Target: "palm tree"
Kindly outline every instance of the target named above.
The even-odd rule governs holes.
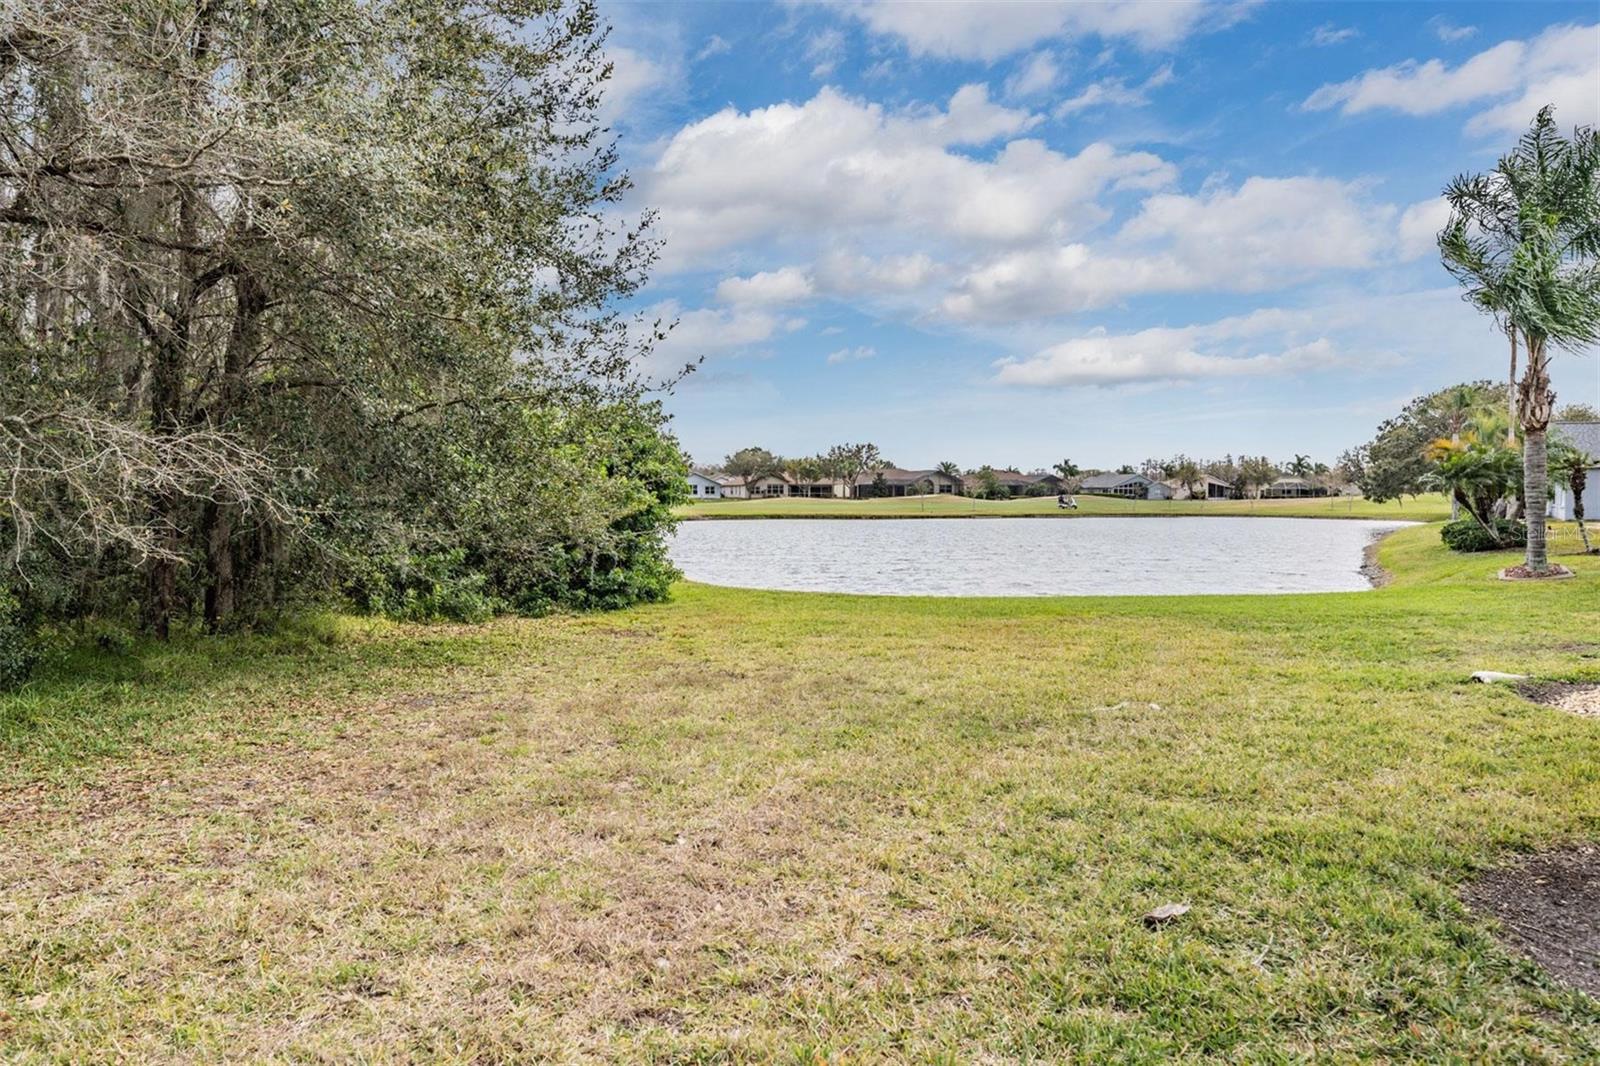
[[[1502,540],[1492,521],[1494,505],[1517,479],[1517,457],[1514,450],[1481,443],[1469,437],[1465,442],[1452,442],[1442,437],[1429,445],[1428,456],[1435,466],[1422,480],[1427,487],[1448,493],[1497,544]]]
[[[1481,385],[1464,383],[1446,389],[1437,394],[1432,406],[1449,435],[1451,445],[1460,445],[1463,435],[1492,421],[1496,414],[1496,400]],[[1457,497],[1451,494],[1451,521],[1460,518],[1460,503]],[[1514,430],[1509,436],[1514,440]]]
[[[1585,555],[1593,552],[1585,524],[1584,496],[1589,468],[1600,466],[1600,458],[1588,454],[1564,441],[1558,439],[1552,443],[1550,451],[1550,464],[1551,476],[1559,483],[1565,485],[1574,497],[1573,515],[1575,519]]]
[[[1433,405],[1452,441],[1458,443],[1469,430],[1480,429],[1497,420],[1499,398],[1480,384],[1464,383],[1446,389],[1438,394]]]
[[[1515,345],[1520,335],[1525,355],[1523,374],[1516,384],[1516,419],[1523,437],[1523,505],[1528,528],[1526,566],[1534,574],[1549,570],[1545,508],[1548,490],[1547,430],[1555,400],[1549,377],[1550,346],[1578,351],[1600,341],[1600,140],[1591,128],[1577,128],[1570,140],[1560,136],[1550,107],[1542,108],[1513,151],[1500,159],[1490,173],[1456,177],[1445,190],[1452,216],[1438,238],[1444,266],[1465,288],[1467,301],[1497,317]]]

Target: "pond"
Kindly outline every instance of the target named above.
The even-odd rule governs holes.
[[[1410,522],[1249,517],[1079,518],[823,519],[704,520],[683,522],[670,544],[670,556],[689,580],[715,585],[778,590],[943,596],[1152,595],[1355,591],[1371,587],[1363,569],[1365,549],[1377,538]]]

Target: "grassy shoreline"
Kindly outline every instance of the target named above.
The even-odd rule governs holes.
[[[950,599],[773,593],[681,585],[672,602],[609,614],[430,628],[322,618],[275,635],[76,655],[0,705],[0,856],[8,887],[0,911],[0,1046],[20,1060],[413,1059],[476,1062],[548,1057],[624,1061],[999,1060],[1591,1060],[1600,1046],[1600,1007],[1507,953],[1456,897],[1463,880],[1519,851],[1593,838],[1600,821],[1600,725],[1464,679],[1482,667],[1600,682],[1600,558],[1563,556],[1577,580],[1505,586],[1493,574],[1515,556],[1446,554],[1432,526],[1392,534],[1377,550],[1393,581],[1369,592],[1257,597]],[[1148,931],[1138,915],[1171,899],[1194,908],[1171,928]]]

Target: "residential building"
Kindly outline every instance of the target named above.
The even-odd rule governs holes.
[[[1166,484],[1136,473],[1111,473],[1088,476],[1082,481],[1081,492],[1091,495],[1118,496],[1133,499],[1168,500],[1172,498],[1172,491]]]
[[[1055,474],[1026,474],[1013,469],[995,469],[990,472],[994,475],[996,486],[1003,489],[1013,496],[1023,496],[1033,494],[1054,494],[1063,490],[1065,482]],[[969,495],[977,495],[985,490],[985,479],[977,472],[972,472],[962,478],[963,491]]]
[[[1239,491],[1232,483],[1208,474],[1204,475],[1198,488],[1175,478],[1161,482],[1171,491],[1171,498],[1176,500],[1199,499],[1215,500],[1232,499],[1239,497]]]
[[[1559,437],[1585,454],[1600,460],[1600,422],[1581,422],[1557,421],[1551,423],[1549,433],[1551,438]],[[1550,491],[1549,516],[1561,520],[1575,519],[1575,499],[1570,487],[1559,484],[1552,479]],[[1588,466],[1585,490],[1582,498],[1586,518],[1600,518],[1600,465]]]
[[[930,494],[954,494],[959,492],[962,484],[961,480],[937,470],[911,470],[889,467],[876,471],[864,472],[856,478],[855,484],[857,496],[906,496]]]
[[[1328,490],[1305,479],[1291,476],[1284,476],[1275,480],[1264,488],[1261,494],[1262,498],[1288,498],[1321,497],[1329,495]]]
[[[703,499],[722,498],[725,494],[725,486],[722,479],[718,476],[691,469],[687,477],[689,498],[698,500]]]

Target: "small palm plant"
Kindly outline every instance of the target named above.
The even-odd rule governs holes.
[[[1518,453],[1505,447],[1481,442],[1471,435],[1459,441],[1442,438],[1431,443],[1426,453],[1434,467],[1424,478],[1425,487],[1448,494],[1461,510],[1466,511],[1496,544],[1503,540],[1493,521],[1495,504],[1512,490],[1522,474]]]

